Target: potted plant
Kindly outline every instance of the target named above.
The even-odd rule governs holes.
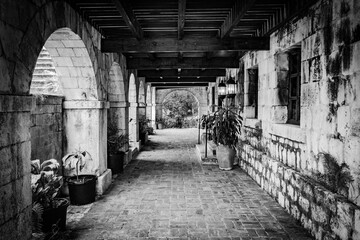
[[[142,143],[146,143],[148,139],[148,130],[149,126],[148,125],[150,121],[150,120],[143,116],[139,118],[139,137]]]
[[[69,205],[69,201],[65,198],[59,198],[59,191],[62,186],[63,181],[62,176],[57,176],[59,165],[58,161],[54,159],[49,159],[51,160],[44,161],[41,165],[39,160],[32,161],[31,167],[32,179],[31,188],[32,186],[32,217],[33,231],[35,235],[43,235],[41,234],[51,232],[53,233],[58,230],[65,230],[66,226],[66,219],[67,209]]]
[[[90,153],[86,151],[77,150],[73,152],[66,155],[62,158],[63,166],[66,169],[70,171],[75,170],[75,176],[70,176],[67,180],[69,191],[70,200],[71,204],[78,205],[82,205],[90,203],[95,201],[96,189],[96,185],[97,175],[91,175],[87,174],[79,175],[79,174],[85,166],[87,162],[92,160]]]
[[[112,171],[114,174],[122,172],[124,163],[125,152],[120,150],[122,148],[128,143],[129,139],[128,134],[123,134],[119,132],[121,131],[115,124],[111,123],[108,126],[108,131],[107,129],[108,137],[107,141],[108,161],[108,166]]]
[[[235,156],[235,149],[240,137],[241,131],[242,122],[242,118],[235,110],[228,107],[223,108],[219,108],[213,115],[213,119],[211,123],[212,135],[213,142],[217,145],[217,157],[219,164],[219,168],[223,170],[230,170],[232,169]]]
[[[161,118],[157,118],[156,121],[156,125],[157,129],[163,129],[164,125],[164,120]]]

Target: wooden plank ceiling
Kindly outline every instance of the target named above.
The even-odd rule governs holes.
[[[269,50],[269,35],[289,21],[308,9],[317,0],[192,0],[67,0],[79,13],[103,35],[101,48],[103,52],[119,52],[126,56],[128,69],[137,69],[139,76],[146,77],[146,81],[157,87],[198,86],[206,86],[208,82],[213,82],[216,76],[225,76],[225,68],[237,68],[239,59],[248,50]]]

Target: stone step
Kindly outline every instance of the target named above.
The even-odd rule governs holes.
[[[54,67],[53,63],[49,63],[51,62],[47,63],[36,63],[35,69],[36,68],[54,68]]]
[[[54,68],[35,68],[34,71],[34,73],[38,74],[47,73],[51,73],[49,72],[53,73],[56,73],[56,69]]]

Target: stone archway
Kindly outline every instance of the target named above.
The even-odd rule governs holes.
[[[66,66],[68,58],[78,71],[83,63],[82,56],[63,56],[65,61],[61,63],[60,55],[56,72],[64,78],[73,76],[76,81],[62,80],[66,89],[64,106],[65,132],[71,132],[71,127],[82,134],[73,134],[71,138],[65,138],[64,146],[67,152],[80,146],[90,151],[95,159],[93,167],[99,176],[98,183],[106,173],[106,125],[107,113],[105,100],[107,99],[106,74],[109,61],[113,62],[114,54],[103,55],[100,50],[100,43],[101,35],[88,23],[65,1],[46,1],[39,4],[29,1],[16,2],[10,1],[5,1],[5,6],[13,6],[14,11],[4,16],[2,20],[7,24],[1,24],[0,29],[7,34],[1,36],[0,65],[2,78],[0,85],[0,130],[1,134],[0,147],[4,163],[2,169],[4,174],[0,178],[0,192],[7,192],[2,198],[1,202],[4,212],[0,224],[0,231],[5,239],[31,239],[31,195],[30,176],[31,138],[30,131],[33,121],[31,116],[33,96],[29,95],[33,72],[39,55],[47,40],[55,40],[53,33],[65,27],[71,32],[66,39],[58,39],[65,48],[78,48],[80,43],[87,60],[84,61],[91,67],[91,73],[84,68],[78,72],[74,72]],[[72,88],[71,84],[83,81],[88,82],[80,85],[83,86],[89,83],[89,87],[80,90],[79,85]],[[83,120],[90,117],[95,119],[91,126],[86,125]],[[80,75],[85,74],[87,79],[81,79]],[[53,51],[53,56],[57,55]],[[73,61],[76,57],[80,58]],[[66,76],[67,72],[71,72]],[[70,122],[74,124],[66,124]]]
[[[207,93],[206,88],[202,88],[198,87],[200,88],[187,88],[167,89],[157,89],[156,92],[156,118],[161,118],[163,109],[162,105],[164,101],[165,98],[170,94],[175,91],[182,90],[186,91],[192,94],[198,102],[199,104],[199,109],[198,113],[200,117],[204,114],[207,114],[208,110],[207,97]]]
[[[92,62],[87,49],[82,39],[69,28],[62,28],[53,32],[43,46],[46,48],[54,64],[59,83],[61,84],[65,100],[63,104],[63,133],[64,137],[63,148],[63,152],[66,153],[79,149],[83,149],[89,151],[94,160],[91,164],[87,164],[83,170],[83,173],[95,173],[100,176],[106,171],[106,127],[103,123],[107,116],[106,110],[107,106],[106,102],[102,101],[98,101],[98,86]]]

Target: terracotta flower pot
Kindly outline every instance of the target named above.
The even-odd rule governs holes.
[[[217,145],[217,150],[216,154],[218,161],[220,170],[230,170],[234,167],[233,166],[235,155],[235,150],[227,146],[223,145],[219,145],[218,147]]]

